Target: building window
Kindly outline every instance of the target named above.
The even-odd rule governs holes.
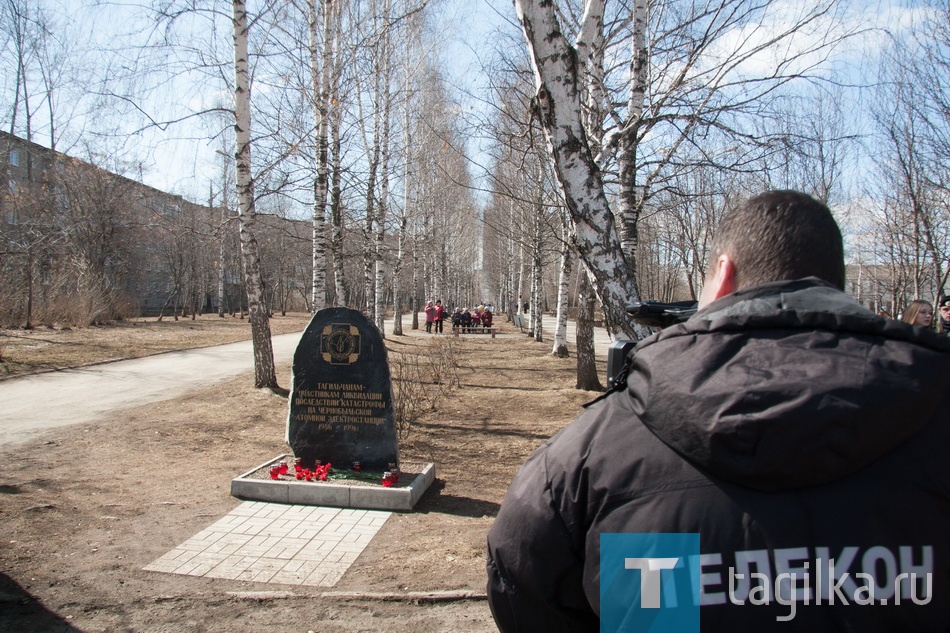
[[[19,152],[16,150],[11,150],[9,156],[9,162],[11,166],[19,166]]]

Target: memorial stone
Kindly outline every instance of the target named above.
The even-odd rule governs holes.
[[[336,468],[350,469],[355,461],[366,471],[384,471],[391,464],[398,464],[397,434],[392,403],[391,379],[385,345],[377,327],[360,312],[345,308],[327,308],[315,314],[298,344],[293,361],[293,383],[287,429],[287,441],[304,466],[312,468],[316,461],[329,462]]]

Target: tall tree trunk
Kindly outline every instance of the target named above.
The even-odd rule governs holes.
[[[638,226],[643,197],[637,187],[637,137],[639,126],[636,124],[642,117],[649,72],[649,53],[646,43],[646,33],[648,22],[648,0],[634,0],[632,20],[633,24],[632,35],[631,86],[627,112],[628,123],[621,133],[619,162],[620,178],[620,197],[619,195],[622,252],[635,285],[636,283],[636,255],[639,241]]]
[[[327,98],[329,104],[328,117],[330,129],[331,155],[330,163],[332,167],[330,198],[330,215],[332,224],[330,242],[333,264],[333,278],[335,302],[336,307],[347,305],[348,297],[348,286],[345,276],[343,262],[343,210],[341,181],[342,175],[341,137],[342,113],[340,82],[342,61],[335,44],[331,51],[331,57],[327,62],[331,69],[331,74]],[[335,43],[341,31],[341,19],[346,0],[333,0],[335,11],[327,15],[332,15],[332,27]]]
[[[571,248],[567,240],[568,228],[564,226],[562,232],[564,239],[562,243],[558,289],[558,295],[557,312],[554,337],[554,345],[551,353],[557,357],[568,357],[569,353],[567,342],[567,331],[568,302],[570,279],[573,265]]]
[[[235,87],[236,179],[239,215],[240,238],[245,264],[245,283],[248,299],[248,311],[252,334],[255,375],[255,387],[262,388],[278,389],[267,309],[265,302],[265,292],[257,243],[254,233],[256,218],[251,164],[250,105],[250,87],[248,67],[248,40],[246,7],[243,0],[233,0]]]
[[[582,119],[576,54],[560,30],[553,3],[546,0],[514,0],[534,64],[535,77],[537,82],[536,113],[541,122],[570,215],[577,254],[587,269],[594,289],[602,304],[609,332],[635,339],[646,334],[646,330],[631,321],[625,310],[627,304],[638,299],[635,280],[626,263],[616,231],[614,219],[605,194],[601,173],[591,154]]]
[[[576,324],[577,374],[576,388],[581,390],[596,391],[603,391],[603,387],[599,380],[597,369],[594,335],[593,317],[596,304],[596,298],[592,290],[588,275],[581,275],[578,302],[578,314]]]
[[[342,201],[341,172],[342,163],[341,152],[342,145],[340,131],[341,120],[339,110],[335,108],[331,113],[332,162],[331,217],[332,221],[331,240],[331,247],[333,255],[333,264],[335,305],[340,306],[347,305],[348,297],[348,290],[343,263],[343,205]]]
[[[219,223],[217,229],[218,253],[217,272],[217,311],[220,318],[224,318],[225,288],[225,267],[224,263],[225,255],[225,227],[227,226],[226,209],[226,199],[224,195],[224,191],[222,188],[222,199],[219,214]]]
[[[505,302],[505,308],[510,321],[515,314],[520,314],[521,310],[520,293],[518,296],[518,300],[516,305],[515,270],[515,250],[517,247],[515,240],[515,224],[514,201],[508,197],[506,202],[508,209],[508,227],[506,245],[506,263],[507,293],[504,298]]]
[[[382,81],[379,95],[382,100],[382,107],[378,114],[381,124],[374,127],[380,133],[377,142],[381,152],[379,177],[380,187],[380,198],[377,205],[377,216],[374,243],[375,265],[374,291],[375,321],[380,332],[385,337],[384,322],[386,309],[385,292],[385,268],[384,249],[386,217],[389,205],[390,129],[391,95],[390,90],[392,65],[390,58],[390,49],[391,37],[388,24],[389,2],[386,2],[384,7],[387,17],[387,24],[381,45],[381,69]]]
[[[375,307],[374,276],[376,255],[375,244],[376,190],[377,172],[380,160],[379,139],[375,137],[370,154],[370,160],[367,181],[366,203],[363,242],[363,290],[364,298],[363,305],[368,314],[375,314]]]
[[[404,214],[400,220],[400,224],[398,238],[398,248],[392,273],[393,304],[394,316],[393,335],[403,335],[402,320],[401,291],[400,277],[404,256],[404,246],[406,223],[406,218]]]
[[[311,75],[314,97],[314,115],[316,123],[316,173],[314,183],[314,202],[312,218],[312,310],[315,314],[326,306],[326,210],[328,194],[328,119],[331,106],[331,95],[330,84],[333,65],[334,29],[334,0],[323,0],[322,22],[323,30],[321,39],[320,28],[321,13],[316,0],[309,0]]]
[[[539,168],[539,178],[538,199],[535,204],[534,231],[533,229],[531,256],[531,283],[530,316],[530,331],[535,341],[543,342],[543,325],[542,321],[543,307],[543,271],[542,267],[543,231],[543,218],[544,206],[542,198],[542,192],[540,184],[543,178],[542,171]]]
[[[33,321],[34,285],[34,256],[32,243],[27,245],[26,252],[27,261],[26,270],[27,298],[25,320],[24,329],[28,330],[32,330],[34,326]]]
[[[419,269],[420,258],[418,252],[418,248],[419,242],[417,232],[417,226],[415,221],[413,221],[411,233],[411,245],[412,249],[411,262],[412,269],[410,302],[409,309],[412,315],[412,330],[419,330],[419,307],[422,303],[419,297],[420,280]]]

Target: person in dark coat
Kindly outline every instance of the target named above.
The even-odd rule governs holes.
[[[752,198],[724,216],[715,239],[697,313],[684,323],[671,326],[640,342],[628,357],[627,377],[622,387],[590,404],[581,416],[540,447],[516,474],[488,535],[487,561],[489,606],[500,631],[593,632],[618,630],[617,622],[665,617],[679,608],[699,612],[695,630],[710,633],[742,631],[846,632],[950,631],[950,409],[950,340],[931,331],[875,315],[843,292],[845,273],[841,235],[828,207],[802,193],[775,190]],[[697,536],[694,555],[617,558],[614,543],[671,536]],[[616,599],[629,586],[634,599]]]
[[[950,334],[950,295],[943,295],[938,306],[938,311],[937,315],[939,319],[937,326],[940,333],[945,334]]]

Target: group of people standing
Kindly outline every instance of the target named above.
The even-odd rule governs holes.
[[[424,309],[425,317],[425,328],[427,333],[443,333],[443,324],[447,311],[442,304],[441,300],[428,301]]]
[[[938,321],[934,325],[934,311],[932,305],[927,301],[918,299],[911,301],[901,314],[900,321],[921,327],[932,329],[936,326],[936,331],[942,334],[950,334],[950,295],[943,295],[938,306]]]

